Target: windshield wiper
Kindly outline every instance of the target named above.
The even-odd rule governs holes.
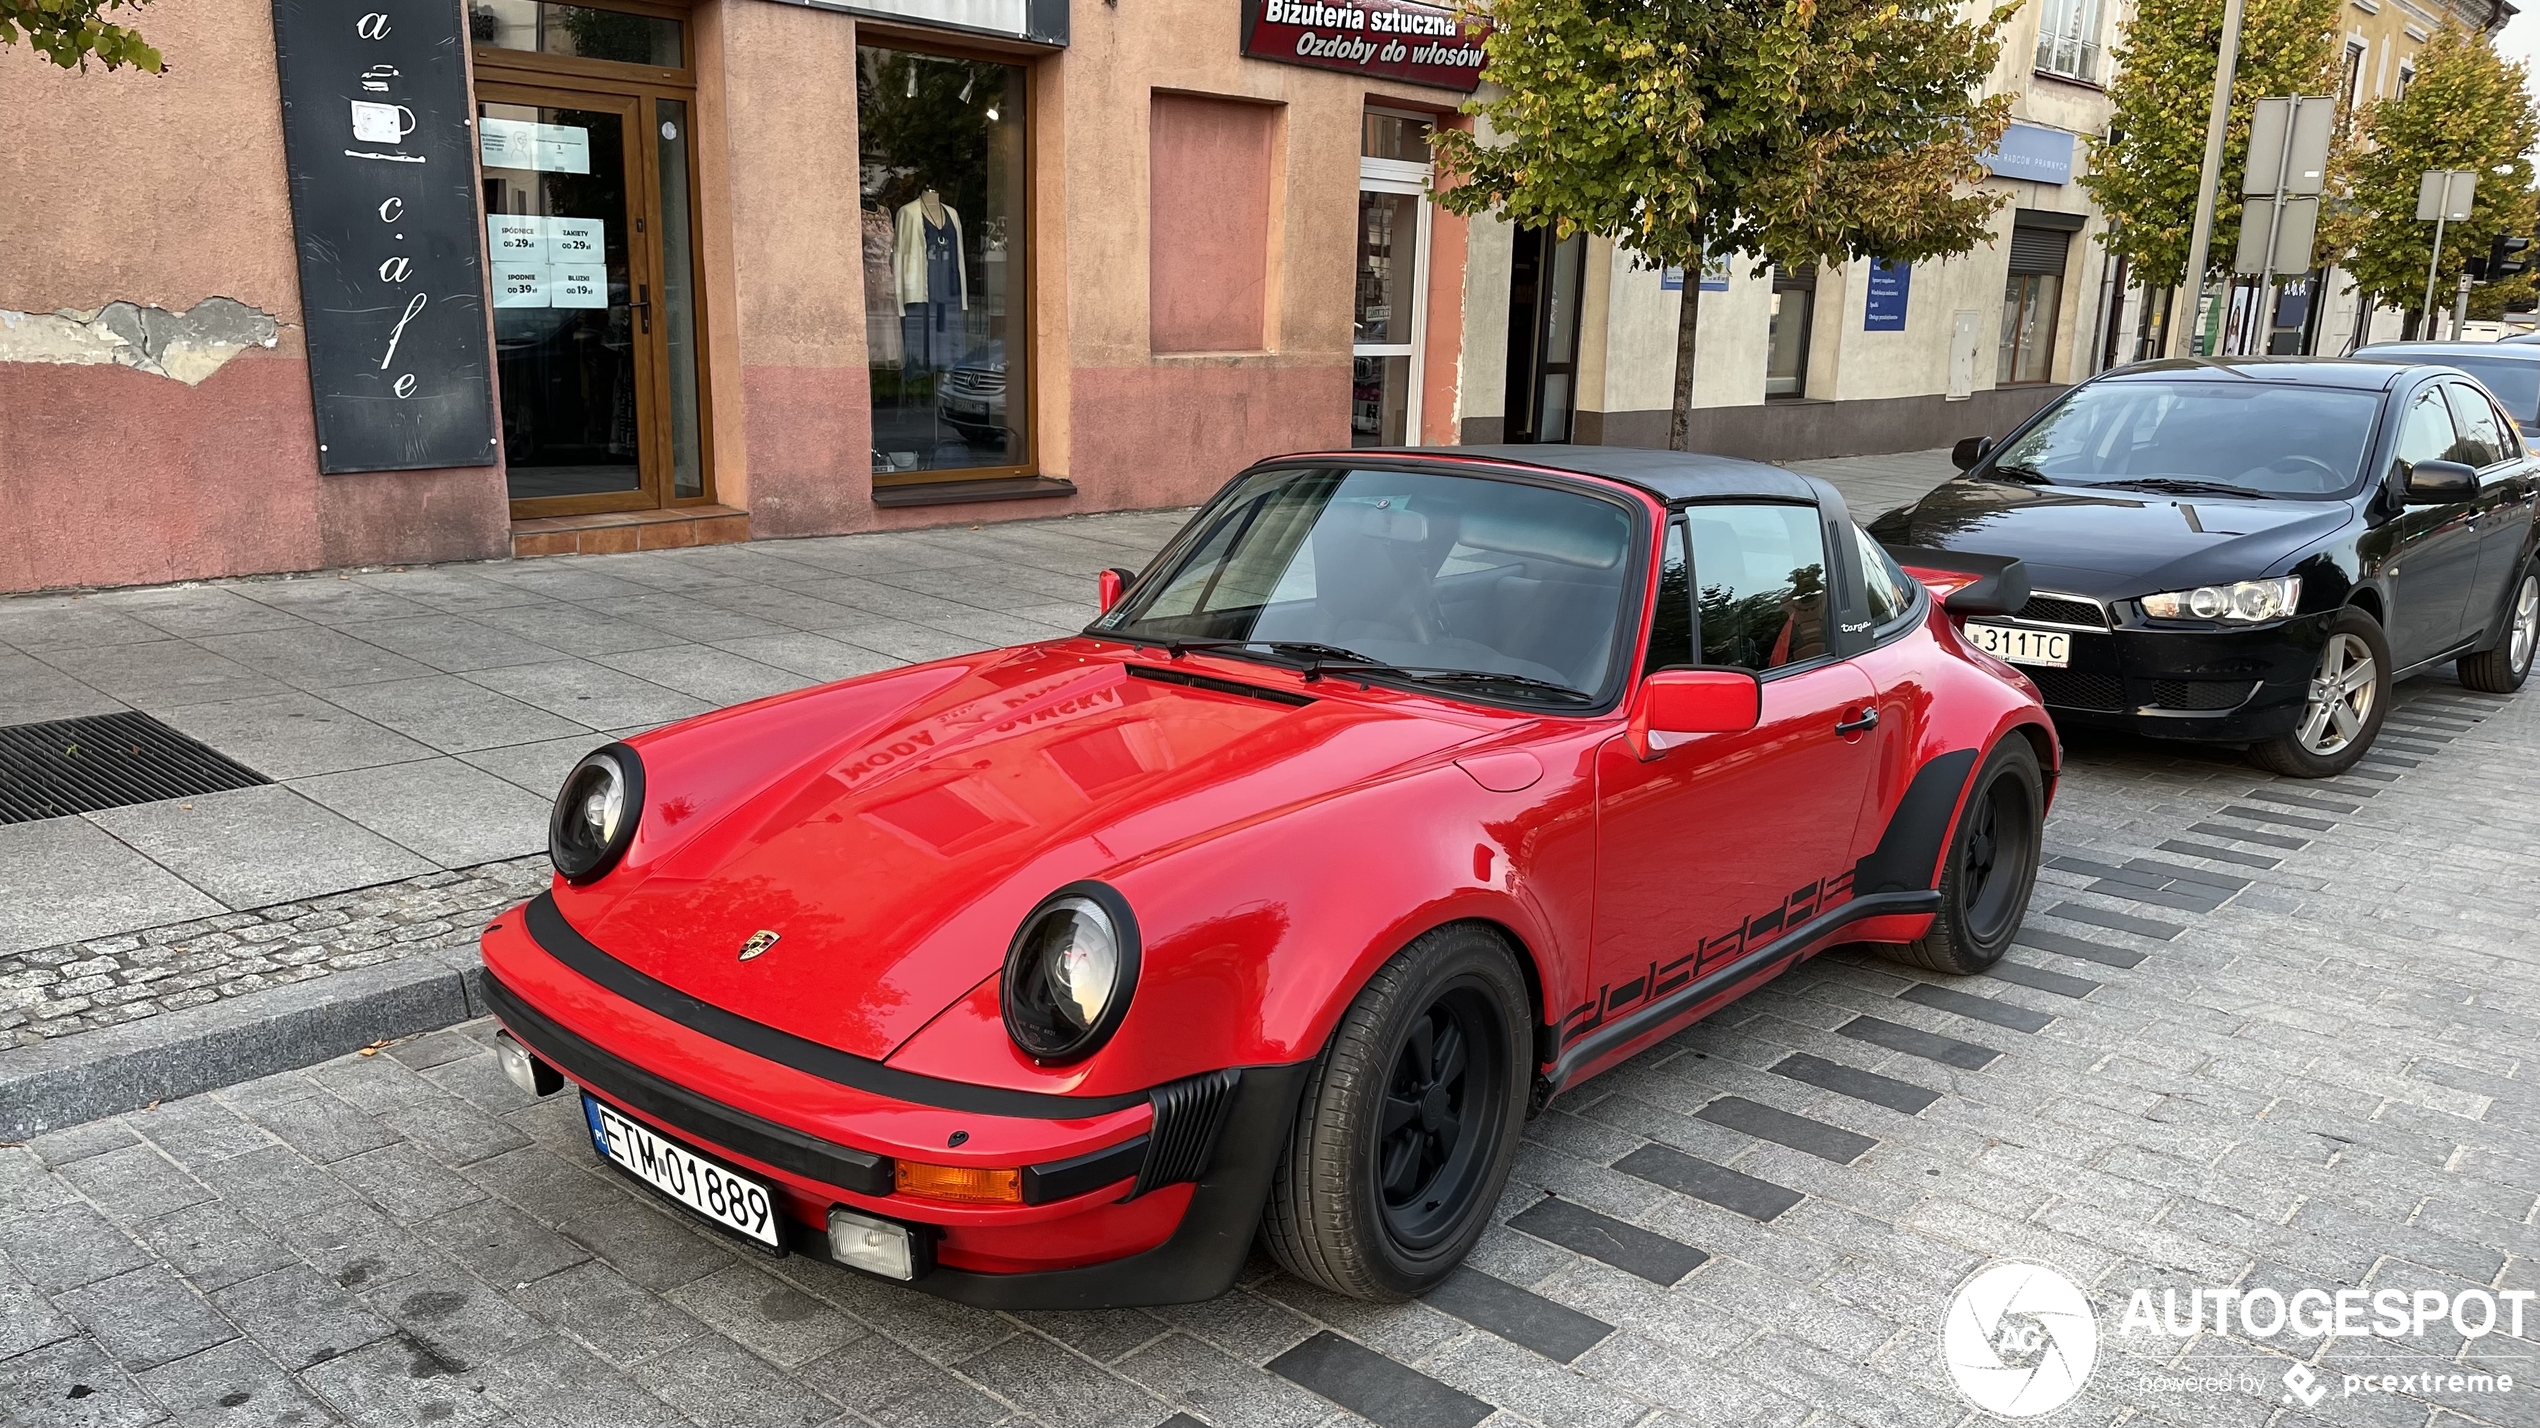
[[[1249,648],[1263,649],[1278,654],[1303,657],[1314,663],[1346,662],[1377,668],[1393,668],[1356,651],[1319,642],[1268,639],[1168,638],[1155,641],[1174,659],[1188,651],[1237,650]]]
[[[1371,661],[1342,662],[1322,660],[1308,675],[1336,673],[1388,673],[1427,683],[1494,683],[1536,691],[1580,703],[1594,703],[1596,696],[1566,685],[1521,674],[1446,667],[1398,666]]]
[[[2023,465],[1997,464],[1990,468],[1987,474],[2020,483],[2038,485],[2052,484],[2050,478],[2034,468]]]
[[[2184,478],[2142,478],[2098,482],[2092,484],[2117,488],[2143,490],[2171,494],[2215,494],[2242,497],[2259,497],[2266,494],[2256,489],[2226,483]]]

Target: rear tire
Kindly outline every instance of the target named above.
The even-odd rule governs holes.
[[[2456,661],[2456,669],[2463,686],[2476,691],[2495,694],[2511,694],[2521,687],[2533,667],[2535,650],[2540,648],[2540,569],[2528,563],[2508,593],[2504,630],[2493,647]]]
[[[1379,969],[1349,1007],[1310,1076],[1264,1211],[1261,1236],[1266,1249],[1290,1273],[1343,1295],[1372,1300],[1403,1300],[1431,1288],[1456,1268],[1486,1228],[1514,1161],[1534,1068],[1527,985],[1510,949],[1499,937],[1473,924],[1455,924],[1418,937]]]
[[[2293,731],[2250,747],[2248,758],[2259,767],[2288,777],[2317,779],[2335,776],[2354,764],[2374,743],[2389,703],[2391,656],[2382,627],[2364,612],[2351,606],[2339,610],[2328,626],[2321,654],[2312,676],[2310,695]]]
[[[2007,734],[1983,763],[1964,800],[1952,834],[1939,883],[1941,906],[1924,938],[1884,949],[1892,959],[1946,975],[1972,975],[2000,961],[2023,923],[2042,855],[2043,781],[2037,756],[2024,735]]]

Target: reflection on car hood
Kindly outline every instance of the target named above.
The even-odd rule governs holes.
[[[2018,557],[2027,563],[2033,587],[2110,599],[2264,574],[2347,523],[2353,512],[2343,500],[2274,500],[2028,485],[1962,478],[1943,483],[1910,507],[1881,518],[1875,532],[1886,542]]]
[[[1327,795],[1476,736],[1477,729],[1360,700],[1320,699],[1299,705],[1142,677],[1088,640],[979,655],[941,678],[899,680],[914,695],[895,709],[854,708],[849,738],[810,748],[726,801],[721,817],[587,889],[561,889],[558,904],[580,931],[621,960],[710,1003],[853,1054],[884,1059],[935,1015],[997,971],[1023,915],[1056,887],[1168,851],[1180,856],[1214,830]],[[706,786],[710,749],[681,740],[741,741],[794,736],[807,725],[796,706],[777,704],[637,741],[648,759],[647,818],[679,804],[683,753]],[[738,949],[760,929],[780,934],[773,948],[743,964]],[[867,681],[805,695],[850,705]]]

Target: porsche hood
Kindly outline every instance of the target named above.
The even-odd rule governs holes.
[[[1325,796],[1479,736],[1483,730],[1358,700],[1306,698],[1227,668],[1126,661],[1081,642],[1006,651],[820,689],[692,722],[635,741],[647,765],[644,818],[625,864],[586,889],[560,888],[557,903],[576,929],[611,955],[684,992],[750,1018],[859,1056],[886,1059],[925,1023],[998,970],[1020,920],[1052,889],[1204,840],[1209,832]]]

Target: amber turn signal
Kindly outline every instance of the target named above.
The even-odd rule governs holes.
[[[895,1188],[902,1193],[951,1202],[1002,1204],[1022,1204],[1021,1170],[1014,1168],[994,1168],[935,1165],[898,1160],[894,1172]]]

